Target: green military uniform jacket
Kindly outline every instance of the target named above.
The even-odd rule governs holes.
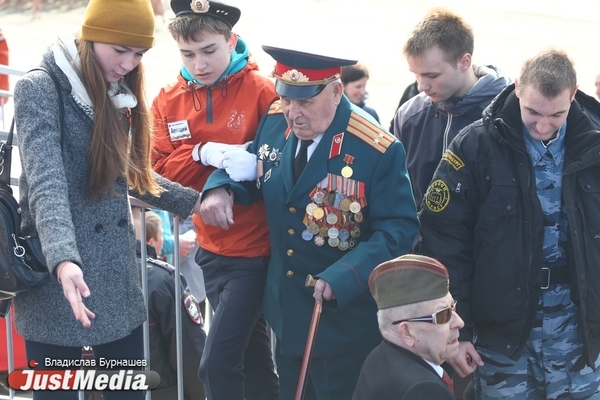
[[[314,303],[313,288],[304,286],[308,274],[327,280],[337,297],[324,303],[313,356],[317,357],[346,356],[368,352],[381,341],[376,317],[377,307],[369,291],[368,276],[378,264],[409,252],[419,226],[402,144],[343,96],[332,123],[323,135],[296,184],[293,180],[293,163],[298,140],[288,126],[277,100],[261,122],[254,141],[248,151],[257,154],[257,180],[253,182],[233,182],[223,170],[214,171],[203,190],[225,186],[234,192],[236,203],[250,203],[263,196],[267,213],[272,251],[263,304],[264,314],[280,341],[281,354],[288,356],[303,356]]]

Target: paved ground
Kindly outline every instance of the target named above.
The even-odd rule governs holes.
[[[401,54],[401,47],[409,31],[432,6],[446,6],[462,15],[474,28],[476,41],[474,56],[475,63],[494,64],[512,77],[516,75],[523,60],[541,49],[552,46],[566,50],[576,62],[581,89],[593,95],[595,74],[600,66],[597,41],[600,37],[600,2],[596,0],[506,0],[491,2],[472,0],[264,0],[252,2],[241,0],[227,0],[242,9],[242,17],[235,29],[249,44],[263,71],[269,73],[274,61],[259,48],[263,44],[291,47],[303,50],[360,59],[371,69],[371,77],[368,87],[370,94],[369,104],[379,112],[384,125],[388,125],[403,90],[413,79]],[[38,19],[33,19],[27,0],[0,0],[0,25],[9,43],[12,66],[26,70],[36,65],[42,52],[59,32],[78,29],[84,12],[83,0],[71,0],[75,6],[61,5],[68,0],[46,0]],[[160,22],[157,26],[156,45],[144,58],[149,78],[149,98],[153,97],[161,86],[173,80],[180,63],[179,55],[165,26]],[[173,16],[169,9],[166,20]],[[168,0],[163,0],[168,10]]]

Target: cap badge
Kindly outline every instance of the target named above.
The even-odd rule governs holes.
[[[300,72],[295,69],[291,69],[293,70],[286,71],[281,77],[282,79],[294,82],[309,82],[309,78],[301,72]]]
[[[209,0],[193,0],[190,4],[191,10],[196,13],[204,13],[208,12],[210,7]]]

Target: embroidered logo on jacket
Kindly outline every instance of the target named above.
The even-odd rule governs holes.
[[[227,126],[228,130],[229,130],[235,133],[243,133],[246,129],[246,117],[244,112],[238,112],[237,110],[233,110],[229,118]]]
[[[441,212],[446,208],[450,201],[450,192],[448,187],[446,183],[441,180],[434,180],[430,185],[426,193],[425,198],[425,203],[428,209],[434,212]]]

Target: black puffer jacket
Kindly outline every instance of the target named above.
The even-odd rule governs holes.
[[[459,340],[470,341],[476,334],[478,343],[487,344],[494,350],[512,358],[519,356],[531,330],[541,290],[542,247],[544,231],[542,210],[537,196],[533,167],[525,147],[518,99],[511,84],[483,112],[483,118],[462,130],[450,145],[435,173],[421,211],[421,252],[441,260],[449,269],[451,293],[458,302],[458,313],[466,321]],[[586,352],[586,361],[591,365],[600,352],[600,211],[600,103],[579,91],[567,117],[566,150],[562,187],[568,222],[568,262],[572,269],[572,298],[579,306],[579,320]]]

